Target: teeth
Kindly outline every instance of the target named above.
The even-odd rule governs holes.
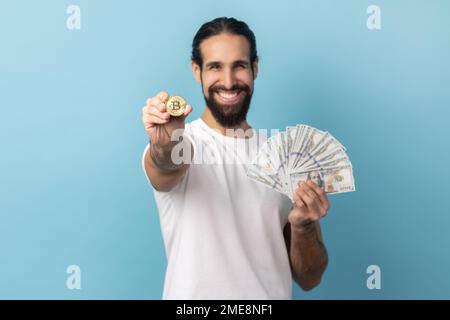
[[[231,99],[237,96],[238,94],[238,92],[236,91],[229,92],[223,91],[219,91],[218,93],[222,98],[227,99]]]

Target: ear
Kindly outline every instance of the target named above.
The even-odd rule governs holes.
[[[253,63],[252,65],[253,71],[253,80],[255,80],[256,79],[258,74],[258,70],[259,58],[257,57]]]
[[[196,81],[196,82],[201,83],[201,70],[199,65],[193,61],[191,62],[192,66],[192,70],[194,77]]]

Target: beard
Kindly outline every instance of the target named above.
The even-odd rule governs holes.
[[[204,98],[207,106],[210,110],[216,121],[221,125],[225,127],[233,127],[239,124],[245,120],[249,109],[252,96],[252,93],[248,85],[242,84],[237,84],[230,89],[224,88],[226,87],[220,85],[212,86],[208,90],[208,97],[204,95]],[[244,94],[244,98],[237,102],[233,104],[223,104],[216,100],[215,93],[217,93],[221,90],[230,91],[237,91],[238,94],[242,93]],[[203,82],[202,85],[203,88]]]

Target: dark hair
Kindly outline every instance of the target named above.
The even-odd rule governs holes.
[[[201,42],[212,36],[218,35],[222,33],[227,33],[244,36],[249,42],[250,46],[250,61],[253,68],[253,63],[257,58],[256,40],[254,34],[247,24],[234,18],[220,17],[208,22],[204,23],[197,32],[192,43],[192,61],[194,62],[202,68],[203,61],[200,49]]]

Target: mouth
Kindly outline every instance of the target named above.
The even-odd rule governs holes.
[[[244,91],[240,90],[219,90],[215,92],[215,94],[221,102],[221,103],[226,104],[234,104],[238,102],[242,97]]]

